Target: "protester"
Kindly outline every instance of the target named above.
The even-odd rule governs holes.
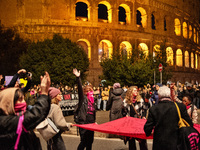
[[[79,118],[78,122],[79,124],[83,124],[94,123],[96,119],[95,105],[94,100],[93,93],[93,89],[91,85],[87,85],[83,88],[82,89],[82,84],[80,76],[80,71],[76,70],[78,69],[73,69],[73,74],[77,77],[78,91],[79,100],[78,107],[78,118]],[[84,150],[85,147],[87,149],[85,150],[90,150],[92,149],[92,145],[94,138],[94,131],[87,130],[82,128],[79,128],[79,132],[81,140],[77,150]]]
[[[153,144],[153,150],[175,150],[177,149],[178,139],[178,125],[179,119],[177,109],[174,103],[171,99],[171,95],[170,90],[167,86],[163,86],[159,88],[158,93],[159,97],[159,101],[158,105],[156,105],[150,108],[148,118],[146,123],[144,126],[144,130],[146,134],[146,136],[149,136],[152,132],[153,128],[154,129]],[[190,125],[190,126],[194,126],[188,114],[187,113],[186,107],[181,103],[177,103],[179,107],[181,113],[181,117],[187,121]]]
[[[71,123],[67,123],[64,117],[61,109],[59,105],[59,103],[61,100],[62,94],[61,96],[61,91],[59,89],[52,87],[50,87],[48,92],[51,99],[51,107],[49,113],[47,117],[51,119],[59,130],[60,130],[53,138],[47,141],[47,149],[50,150],[66,150],[66,148],[63,140],[61,135],[64,131],[69,130],[69,129],[72,125]]]
[[[46,72],[43,78],[41,75],[41,95],[38,99],[34,106],[31,110],[26,110],[26,103],[24,99],[24,95],[20,88],[9,88],[5,89],[0,92],[0,149],[5,150],[11,149],[28,150],[42,150],[39,139],[36,136],[33,131],[38,124],[45,119],[48,114],[50,107],[50,100],[48,97],[48,90],[51,83],[50,78],[48,73]]]
[[[189,115],[192,120],[193,123],[197,124],[198,122],[198,115],[197,108],[192,102],[192,98],[188,95],[189,96],[184,96],[182,100],[183,103],[186,107],[187,111]]]
[[[158,98],[159,100],[158,95],[158,91],[161,86],[162,88],[162,84],[158,83],[155,85],[155,90],[152,96],[151,97],[152,104],[154,105],[158,104]]]
[[[110,121],[118,119],[123,117],[122,112],[123,101],[125,97],[125,93],[121,87],[120,83],[114,83],[113,85],[113,89],[109,96],[109,99],[107,103],[106,109],[107,111],[110,110],[110,117],[109,115]]]
[[[109,94],[108,88],[106,87],[104,87],[101,95],[102,96],[103,106],[103,110],[106,111],[106,105],[108,100]]]
[[[144,120],[146,116],[144,116],[144,111],[146,111],[147,110],[143,109],[144,103],[144,101],[140,95],[138,91],[138,87],[136,86],[130,86],[126,94],[126,96],[124,100],[124,106],[128,111],[127,110],[127,115],[132,117],[139,118],[144,118]],[[135,140],[138,140],[139,142],[140,150],[147,150],[147,144],[146,140],[142,139],[128,138],[129,137],[125,138],[125,144],[127,139],[129,142],[129,150],[136,150],[136,144]]]

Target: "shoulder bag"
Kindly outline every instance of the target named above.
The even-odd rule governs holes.
[[[196,129],[190,126],[181,116],[180,110],[176,102],[174,102],[175,106],[176,106],[179,118],[178,127],[179,125],[178,137],[178,141],[177,146],[178,150],[199,150],[200,146],[200,142],[199,139],[200,141],[199,137],[200,139],[199,133]]]
[[[57,134],[60,130],[58,129],[52,120],[48,117],[46,119],[39,124],[36,128],[37,130],[41,135],[45,141],[47,141]]]

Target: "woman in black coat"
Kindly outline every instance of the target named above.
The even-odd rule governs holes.
[[[177,150],[178,136],[178,126],[179,118],[177,110],[175,105],[173,101],[171,100],[170,95],[170,89],[166,86],[164,86],[159,88],[158,92],[159,98],[159,103],[156,105],[150,108],[149,113],[149,115],[146,123],[144,127],[144,130],[146,134],[146,136],[149,136],[152,132],[153,128],[154,129],[153,146],[153,150]],[[193,126],[192,122],[188,114],[187,113],[186,107],[181,103],[177,103],[179,107],[181,114],[182,118],[186,120],[190,125],[191,126]]]
[[[40,142],[38,138],[36,136],[33,131],[38,124],[45,119],[49,111],[50,107],[50,100],[48,97],[48,89],[50,85],[50,78],[48,73],[46,72],[45,76],[41,78],[41,95],[38,99],[38,100],[35,104],[31,109],[32,110],[26,110],[26,101],[25,103],[23,92],[18,88],[8,88],[0,92],[0,149],[3,150],[11,150],[15,149],[24,150],[40,150],[41,148]],[[20,130],[17,129],[19,128]],[[17,135],[16,133],[17,130]]]

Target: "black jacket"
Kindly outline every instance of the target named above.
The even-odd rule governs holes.
[[[116,89],[112,89],[114,90],[110,93],[109,98],[109,99],[106,106],[106,110],[110,110],[110,121],[118,119],[123,117],[122,114],[123,100],[125,97],[125,93],[122,88],[118,88]]]
[[[153,146],[153,150],[175,150],[177,149],[178,129],[178,124],[179,118],[177,110],[175,105],[174,102],[166,100],[162,101],[161,101],[156,105],[150,108],[149,113],[149,115],[146,123],[144,127],[144,131],[148,137],[151,133],[154,128]],[[191,126],[193,126],[192,122],[188,114],[187,113],[186,106],[181,103],[177,103],[179,107],[181,114],[182,118],[186,120]]]
[[[96,113],[94,110],[94,121],[91,121],[87,120],[88,104],[88,100],[87,96],[83,93],[82,82],[81,83],[81,78],[79,78],[81,77],[77,78],[78,90],[79,101],[77,110],[76,114],[77,112],[78,121],[77,123],[81,124],[94,123],[96,119]],[[93,105],[94,109],[95,107],[95,102]]]
[[[42,146],[35,142],[39,142],[35,135],[32,131],[39,123],[45,119],[48,114],[50,107],[50,99],[45,95],[41,95],[38,99],[38,100],[35,104],[31,110],[27,110],[24,115],[24,120],[23,125],[28,132],[29,133],[27,133],[23,131],[21,136],[18,148],[20,150],[24,149],[27,150],[38,149]],[[13,115],[4,115],[0,114],[0,149],[3,150],[13,150],[17,137],[16,131],[17,129],[19,118],[19,116]]]

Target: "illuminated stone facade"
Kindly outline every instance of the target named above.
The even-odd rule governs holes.
[[[6,27],[15,27],[23,38],[31,39],[33,41],[41,40],[52,37],[54,33],[58,33],[68,38],[82,46],[87,53],[90,60],[90,65],[88,75],[88,81],[94,85],[98,85],[99,81],[98,77],[102,72],[99,62],[102,56],[110,57],[114,51],[120,48],[122,51],[129,52],[134,48],[140,48],[145,51],[145,54],[152,53],[166,40],[168,60],[171,64],[171,67],[174,71],[174,75],[172,81],[190,82],[195,83],[196,81],[200,82],[200,26],[199,22],[200,18],[200,0],[102,0],[104,1],[98,0],[2,0],[0,3],[0,15],[1,23]]]

